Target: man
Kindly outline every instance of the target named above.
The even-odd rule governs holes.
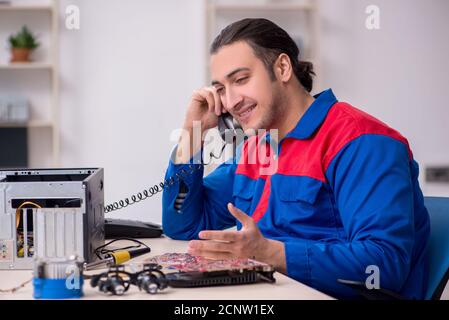
[[[299,50],[289,35],[275,24],[265,19],[245,19],[227,26],[214,41],[211,47],[211,64],[212,86],[194,91],[184,122],[184,131],[167,172],[167,177],[182,177],[163,192],[163,226],[165,234],[175,239],[192,240],[189,244],[189,253],[215,259],[249,257],[272,264],[282,273],[336,297],[353,297],[355,292],[338,283],[337,279],[365,281],[373,270],[378,270],[377,279],[381,288],[389,289],[410,298],[424,298],[427,279],[426,249],[429,237],[429,220],[418,181],[418,168],[406,139],[397,132],[378,120],[346,103],[338,102],[331,89],[311,97],[313,65],[298,60]],[[251,145],[267,144],[271,135],[251,137],[241,146],[237,161],[223,164],[203,179],[202,164],[191,164],[191,155],[201,151],[202,143],[192,139],[194,121],[201,121],[202,131],[215,127],[222,112],[229,112],[241,125],[245,131],[278,129],[278,146],[271,153],[277,169],[273,174],[261,174],[262,164],[244,161],[254,150]],[[236,225],[238,230],[222,230]],[[181,191],[183,200],[178,200]]]

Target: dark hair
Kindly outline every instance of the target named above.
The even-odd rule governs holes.
[[[299,60],[299,51],[298,47],[287,32],[271,21],[267,19],[259,18],[255,19],[251,18],[247,18],[231,24],[224,28],[214,40],[210,49],[210,54],[215,54],[222,47],[238,41],[246,41],[252,48],[255,54],[266,66],[272,80],[275,79],[273,64],[280,54],[284,53],[288,55],[291,61],[293,70],[296,77],[301,84],[308,92],[312,92],[314,71],[313,70],[313,64],[309,62]]]

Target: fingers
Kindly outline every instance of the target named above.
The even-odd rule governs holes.
[[[238,236],[238,232],[236,231],[201,231],[199,234],[199,238],[200,238],[204,240],[210,240],[225,241],[232,242],[237,240]]]
[[[197,254],[199,253],[208,252],[222,252],[220,253],[229,252],[227,253],[232,252],[232,244],[224,242],[211,241],[193,240],[189,242],[188,251],[189,253],[193,252]]]
[[[211,91],[204,89],[195,90],[194,93],[199,99],[197,99],[201,102],[206,102],[207,106],[209,112],[215,112],[215,99]]]
[[[189,245],[187,251],[190,255],[201,256],[210,259],[230,259],[235,258],[235,254],[233,250],[233,244],[229,243],[206,240],[194,240],[189,242]]]
[[[211,86],[213,87],[208,87],[204,89],[210,92],[211,92],[214,98],[214,110],[213,110],[217,116],[220,116],[222,112],[222,109],[221,100],[217,92],[215,87]]]
[[[253,223],[253,219],[242,211],[236,207],[231,203],[228,203],[228,209],[231,214],[240,222],[241,222],[244,227],[249,225]]]
[[[200,102],[204,102],[204,100],[207,104],[208,111],[213,113],[217,115],[218,117],[222,112],[222,107],[221,100],[217,92],[216,91],[215,87],[207,87],[197,90],[194,91],[194,97]]]

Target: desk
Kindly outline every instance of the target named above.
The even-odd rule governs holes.
[[[294,280],[280,273],[275,273],[276,283],[272,284],[266,283],[262,283],[234,286],[226,286],[195,288],[168,288],[154,295],[139,291],[137,287],[133,286],[122,296],[108,296],[98,291],[98,288],[92,288],[87,280],[83,288],[85,295],[83,299],[113,299],[156,300],[160,299],[167,300],[278,300],[303,300],[334,299],[327,295]],[[132,260],[132,262],[138,262],[146,259],[152,256],[170,252],[186,252],[188,241],[177,241],[166,238],[158,238],[156,239],[144,239],[143,242],[150,246],[152,252],[148,254]],[[5,289],[14,287],[24,282],[32,277],[32,271],[28,270],[0,270],[0,283],[1,289]],[[14,294],[10,293],[0,293],[0,299],[32,299],[33,288],[31,282]]]

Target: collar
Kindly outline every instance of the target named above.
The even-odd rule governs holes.
[[[328,89],[314,96],[315,100],[306,111],[299,121],[295,128],[286,135],[285,138],[291,137],[302,140],[310,138],[318,128],[323,122],[326,117],[328,112],[333,105],[338,101],[331,89]]]

